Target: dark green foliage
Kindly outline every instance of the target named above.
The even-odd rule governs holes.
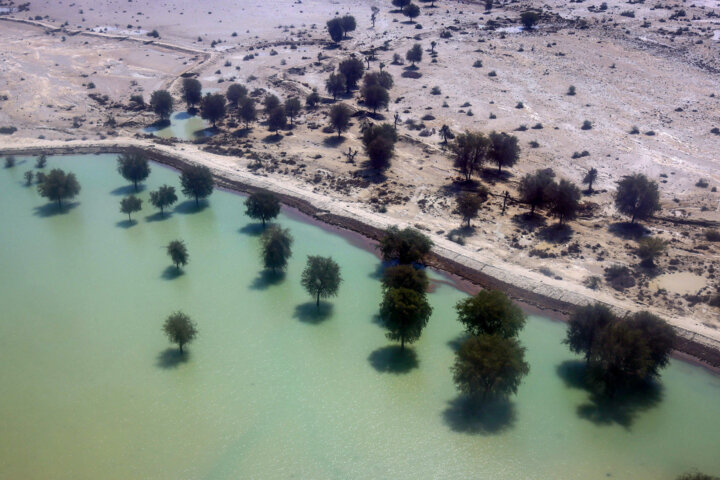
[[[137,197],[131,194],[130,196],[122,198],[120,204],[120,211],[128,215],[128,220],[131,221],[132,220],[131,215],[132,213],[140,211],[142,207],[142,200]]]
[[[316,306],[319,307],[321,298],[328,298],[336,295],[342,280],[339,265],[330,257],[312,256],[308,256],[306,267],[302,273],[301,284],[309,294],[316,298]]]
[[[643,266],[654,267],[654,259],[667,249],[667,241],[656,237],[646,237],[639,240],[638,243],[637,254],[641,257]]]
[[[269,93],[263,100],[263,104],[266,115],[268,115],[275,109],[279,107],[281,103],[278,97]]]
[[[489,136],[490,144],[490,148],[487,156],[498,166],[498,173],[504,167],[511,167],[515,165],[519,159],[520,149],[518,142],[518,137],[504,133],[491,132]]]
[[[16,161],[15,157],[11,155],[12,156],[7,156],[5,159],[5,168],[11,168],[15,166],[16,162]]]
[[[267,192],[257,192],[250,195],[245,201],[246,213],[250,218],[262,220],[263,228],[266,224],[266,221],[276,218],[280,211],[280,203],[278,198],[274,194]]]
[[[348,129],[350,124],[351,112],[350,108],[344,103],[335,104],[330,110],[329,115],[330,126],[331,125],[333,129],[337,131],[338,137],[340,137],[342,133]]]
[[[636,174],[627,176],[618,182],[618,186],[615,196],[615,207],[622,213],[631,217],[631,223],[634,223],[636,219],[646,219],[651,217],[655,212],[660,210],[659,193],[658,186],[655,181],[650,181],[644,174]]]
[[[314,109],[321,100],[321,98],[317,90],[313,90],[310,94],[307,95],[306,100],[306,104],[307,108],[312,109]],[[344,88],[344,85],[340,90],[341,92]]]
[[[142,153],[127,153],[119,156],[117,160],[117,171],[127,180],[133,183],[135,190],[137,191],[139,182],[144,181],[149,175],[151,171],[147,158]]]
[[[455,140],[449,145],[455,168],[458,168],[468,182],[474,173],[479,173],[486,160],[491,146],[491,142],[486,136],[479,132],[466,132],[456,136]]]
[[[483,399],[489,397],[505,397],[516,393],[523,377],[529,373],[529,366],[524,359],[525,350],[515,338],[508,338],[492,335],[481,335],[471,337],[464,341],[459,350],[452,370],[455,383],[459,390],[466,395]]]
[[[590,353],[594,342],[599,332],[603,330],[606,326],[616,320],[614,315],[605,305],[598,303],[581,307],[572,314],[568,322],[568,326],[566,338],[564,341],[572,352],[585,355],[587,361],[590,357]]]
[[[409,227],[401,230],[396,226],[391,226],[386,230],[385,235],[380,242],[379,247],[383,260],[387,262],[396,261],[402,265],[409,265],[415,263],[424,263],[425,258],[434,245],[431,239],[419,231]]]
[[[426,273],[424,269],[417,269],[410,265],[399,265],[386,268],[383,273],[382,282],[383,290],[402,288],[409,289],[421,294],[425,294],[427,290],[429,282]]]
[[[525,316],[521,309],[515,304],[502,292],[495,290],[484,290],[473,296],[457,302],[455,308],[458,314],[458,320],[463,323],[468,333],[472,335],[497,335],[508,338],[516,336],[525,324]]]
[[[369,158],[371,167],[380,170],[387,169],[390,165],[390,161],[394,155],[394,147],[397,137],[394,128],[389,124],[385,123],[380,125],[372,125],[366,129],[363,135],[363,142],[367,154]]]
[[[35,168],[40,169],[44,169],[47,164],[47,156],[45,155],[41,155],[37,160],[35,166]]]
[[[466,222],[468,228],[470,228],[470,223],[472,219],[477,217],[478,212],[481,206],[487,199],[487,192],[485,189],[481,189],[479,193],[469,193],[467,192],[463,193],[456,198],[458,211],[463,218],[463,221]]]
[[[267,121],[269,130],[277,134],[279,130],[285,127],[287,119],[285,110],[281,105],[269,112]]]
[[[531,215],[534,215],[535,209],[545,206],[550,200],[550,196],[551,188],[554,182],[554,172],[550,168],[538,170],[532,174],[526,174],[520,181],[518,188],[521,202],[529,204],[531,208]]]
[[[420,44],[415,44],[406,52],[406,59],[411,62],[412,66],[413,66],[417,63],[421,62],[423,54],[422,48]]]
[[[334,100],[336,99],[338,95],[347,89],[346,81],[344,76],[340,73],[331,73],[326,81],[326,89],[328,93],[332,95]]]
[[[256,121],[257,114],[255,102],[252,98],[246,97],[239,101],[239,109],[238,113],[240,118],[245,124],[248,129],[250,122]]]
[[[182,170],[181,177],[182,193],[189,197],[194,197],[196,201],[196,205],[199,205],[199,199],[208,197],[212,194],[214,183],[211,171],[207,166],[201,165],[191,165]]]
[[[363,83],[365,87],[374,85],[378,85],[388,90],[392,88],[394,84],[393,78],[391,74],[385,71],[380,72],[368,72],[363,78]]]
[[[387,338],[395,341],[400,340],[402,350],[406,342],[412,343],[419,339],[422,331],[427,324],[433,308],[428,304],[424,294],[405,288],[393,288],[385,291],[380,308],[380,317],[385,327],[388,331]]]
[[[221,94],[217,93],[215,94],[208,94],[202,99],[201,110],[201,117],[206,120],[210,121],[215,128],[216,122],[224,118],[226,114],[226,98]]]
[[[285,101],[284,109],[286,114],[290,119],[292,124],[294,123],[294,119],[300,112],[302,108],[302,105],[300,101],[297,97],[292,97]]]
[[[173,99],[169,92],[165,90],[157,90],[152,93],[150,101],[150,105],[153,112],[161,118],[161,120],[167,120],[170,116],[173,110]]]
[[[588,185],[588,192],[592,194],[593,190],[592,187],[597,178],[598,172],[596,168],[593,167],[589,169],[587,173],[583,179],[582,183]]]
[[[201,84],[197,79],[193,78],[184,78],[182,84],[181,90],[182,96],[186,103],[188,108],[189,108],[201,102],[202,97],[202,88]]]
[[[261,239],[262,249],[262,255],[265,268],[275,272],[284,270],[292,253],[291,250],[293,239],[288,230],[273,225],[263,232]]]
[[[179,272],[181,266],[186,266],[189,260],[189,255],[185,243],[181,240],[174,240],[169,243],[166,248],[167,252],[176,268]]]
[[[26,186],[31,186],[34,178],[34,174],[33,171],[29,170],[31,171],[27,171],[24,173],[24,177],[26,182]]]
[[[581,197],[580,189],[573,183],[562,178],[559,182],[551,184],[549,188],[549,194],[550,212],[558,218],[560,224],[576,217],[579,206],[579,201]]]
[[[80,192],[81,187],[76,177],[73,173],[66,173],[60,169],[53,169],[44,177],[41,183],[38,183],[38,190],[40,195],[58,203],[58,207],[62,207],[62,201],[68,199],[74,198]]]
[[[410,3],[404,7],[403,10],[403,14],[408,17],[412,21],[417,17],[420,15],[420,8],[416,5],[414,3]]]
[[[538,12],[532,11],[526,11],[521,14],[520,20],[526,30],[530,30],[539,22],[540,16]]]
[[[178,345],[181,354],[183,352],[183,347],[194,340],[198,332],[196,326],[189,316],[182,312],[178,311],[170,315],[166,320],[163,326],[163,331],[171,342]]]
[[[164,209],[173,205],[178,199],[174,187],[168,185],[164,185],[160,187],[159,186],[158,190],[150,192],[150,201],[152,205],[161,210],[161,215],[165,216],[164,215]]]
[[[364,63],[359,58],[351,57],[341,62],[338,68],[340,73],[345,77],[346,87],[346,92],[349,93],[351,89],[357,88],[357,82],[362,78],[364,71]]]
[[[356,28],[356,21],[354,17],[349,15],[348,15],[341,17],[341,21],[342,27],[346,36],[348,32],[354,31]]]
[[[369,86],[364,86],[361,92],[365,102],[366,106],[372,109],[375,114],[377,109],[387,107],[389,100],[389,95],[387,90],[383,87],[379,85],[371,85]]]
[[[248,91],[246,87],[240,84],[234,83],[227,87],[226,96],[228,102],[232,105],[237,105],[240,100],[247,97]]]
[[[327,22],[327,26],[328,32],[333,42],[337,43],[341,41],[344,37],[345,31],[343,27],[343,23],[341,18],[333,18]]]

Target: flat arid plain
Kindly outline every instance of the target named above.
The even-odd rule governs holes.
[[[720,169],[720,2],[708,0],[690,2],[662,1],[495,2],[488,11],[484,2],[442,0],[422,3],[420,15],[411,22],[386,1],[309,0],[180,2],[34,0],[28,4],[0,0],[0,149],[7,152],[51,148],[100,148],[138,146],[212,167],[215,174],[240,184],[252,184],[312,203],[320,213],[379,228],[394,224],[417,227],[430,236],[444,255],[470,268],[481,269],[486,281],[516,286],[530,303],[553,307],[547,298],[569,305],[598,300],[623,311],[650,310],[680,328],[685,337],[716,348],[720,343],[719,244],[709,233],[720,227]],[[259,101],[269,92],[284,100],[297,95],[302,101],[315,88],[323,98],[316,108],[302,110],[292,124],[276,135],[268,130],[263,116],[247,130],[231,108],[210,137],[183,139],[158,138],[144,129],[157,121],[151,110],[130,103],[130,97],[168,88],[182,108],[180,90],[183,77],[197,77],[206,92],[224,92],[232,82],[244,84]],[[388,71],[394,79],[389,105],[372,115],[357,92],[338,97],[354,111],[349,129],[338,140],[327,126],[332,97],[324,88],[328,75],[349,55],[356,55],[372,70]],[[580,184],[591,167],[599,172],[591,192],[583,192],[579,217],[560,229],[546,210],[529,218],[527,205],[518,202],[517,185],[523,175],[548,166],[559,177]],[[507,132],[518,137],[521,150],[518,164],[498,175],[491,164],[470,182],[464,182],[440,133],[443,125],[456,135],[466,130]],[[619,179],[638,172],[659,183],[662,210],[636,228],[614,208],[613,196]],[[391,165],[380,177],[367,169],[361,136],[368,124],[384,121],[397,125],[399,139]],[[454,200],[458,193],[483,186],[491,193],[470,228],[463,228]],[[330,40],[325,24],[333,15],[354,15],[358,27],[337,46]],[[667,248],[649,268],[637,255],[637,239],[649,235],[667,240]],[[522,29],[519,14],[531,7],[542,11],[535,29]],[[607,271],[614,266],[628,267],[633,283],[613,282]],[[404,52],[418,42],[425,53],[415,69],[410,68]]]

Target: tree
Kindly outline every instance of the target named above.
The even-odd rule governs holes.
[[[189,255],[185,243],[181,240],[175,240],[170,242],[167,246],[167,252],[171,259],[177,270],[180,271],[180,267],[187,265],[189,259]]]
[[[615,320],[614,314],[604,304],[596,303],[578,308],[569,318],[566,337],[563,343],[567,344],[572,352],[579,354],[584,354],[586,361],[589,360],[593,345],[599,333],[608,325]]]
[[[308,109],[314,109],[321,100],[321,98],[318,92],[314,89],[311,93],[307,95],[306,100],[306,105]],[[343,86],[340,91],[345,88]]]
[[[286,101],[284,106],[285,112],[291,121],[291,126],[294,122],[294,118],[298,116],[302,108],[302,105],[300,101],[297,97],[292,97],[287,100]]]
[[[151,171],[147,158],[141,153],[127,153],[119,156],[117,160],[117,170],[123,178],[133,183],[135,190],[138,191],[138,183],[147,179]]]
[[[418,340],[432,313],[432,307],[428,304],[424,294],[405,288],[395,288],[386,290],[380,308],[380,317],[385,327],[389,331],[386,335],[388,339],[401,342],[401,349],[404,349],[405,342],[412,343]]]
[[[214,129],[216,126],[216,122],[224,118],[226,114],[226,98],[221,94],[218,93],[214,94],[208,94],[202,99],[201,110],[201,116],[202,118],[211,122]]]
[[[229,103],[234,106],[238,105],[240,100],[247,97],[248,91],[246,87],[240,84],[234,83],[227,87],[226,96]]]
[[[333,100],[336,100],[339,94],[346,90],[346,83],[344,75],[337,73],[331,73],[326,81],[326,88],[327,92],[333,96]]]
[[[401,9],[408,5],[409,4],[411,0],[392,0],[392,4],[400,9]]]
[[[142,200],[137,197],[133,195],[123,198],[120,203],[121,207],[120,209],[122,213],[128,214],[128,220],[132,222],[131,213],[140,211],[142,207]]]
[[[396,261],[402,265],[410,265],[414,263],[424,263],[426,257],[434,245],[431,239],[419,231],[409,227],[401,230],[396,226],[391,226],[386,231],[378,247],[381,251],[382,257],[384,262]]]
[[[646,311],[641,311],[630,315],[627,321],[633,327],[641,331],[650,351],[650,355],[651,365],[649,369],[650,375],[655,376],[659,375],[659,371],[668,365],[671,353],[677,342],[677,336],[673,328],[663,320],[657,316]]]
[[[529,204],[531,208],[530,214],[534,215],[536,208],[542,207],[548,203],[550,199],[550,189],[553,183],[554,173],[550,168],[538,170],[532,174],[526,174],[519,182],[518,190],[521,202]]]
[[[517,136],[509,135],[505,133],[498,133],[493,131],[489,136],[490,144],[490,148],[488,154],[489,158],[498,166],[498,172],[501,172],[502,166],[511,167],[515,165],[519,159],[520,149]]]
[[[558,183],[553,182],[549,188],[549,194],[550,212],[558,218],[560,224],[567,220],[574,219],[579,208],[579,201],[581,197],[580,189],[573,183],[565,179],[561,179]]]
[[[466,395],[485,400],[488,396],[495,397],[505,397],[516,393],[523,377],[529,373],[529,366],[524,359],[525,350],[515,338],[507,338],[491,335],[481,335],[471,337],[464,341],[457,353],[456,359],[452,369],[454,381],[459,390]]]
[[[271,114],[270,113],[281,105],[281,103],[278,97],[269,93],[263,100],[264,109],[266,114],[267,115]]]
[[[185,101],[188,108],[192,107],[200,102],[202,98],[202,88],[201,84],[197,79],[193,78],[183,78],[182,86],[181,87],[182,97]]]
[[[440,136],[444,139],[442,143],[446,145],[448,143],[448,139],[450,139],[454,138],[454,136],[451,131],[451,130],[447,124],[443,124],[439,131]]]
[[[310,295],[316,297],[316,305],[319,309],[321,298],[328,298],[336,295],[342,280],[340,273],[339,265],[330,257],[314,256],[308,256],[306,267],[302,273],[301,284]]]
[[[282,106],[278,106],[273,110],[269,113],[267,122],[269,130],[274,132],[277,136],[279,130],[286,126],[286,114],[285,110]]]
[[[693,473],[686,473],[676,477],[676,480],[720,480],[719,477],[712,476],[697,472]]]
[[[414,67],[416,62],[417,63],[421,62],[423,53],[422,48],[420,44],[415,44],[406,52],[406,59],[412,63],[410,64]]]
[[[380,72],[367,72],[363,78],[363,83],[366,88],[373,85],[378,85],[388,90],[392,88],[394,84],[393,76],[388,72],[382,71]]]
[[[387,90],[383,87],[379,85],[371,85],[369,86],[364,86],[361,92],[367,106],[373,110],[373,114],[380,108],[387,107],[389,100],[389,95]]]
[[[339,138],[342,133],[348,129],[350,124],[351,112],[349,107],[345,103],[340,103],[333,106],[330,110],[329,115],[330,124],[337,132]]]
[[[473,174],[480,172],[485,161],[491,145],[489,140],[486,136],[479,132],[467,132],[459,134],[451,144],[450,149],[455,168],[458,168],[465,178],[465,182],[469,182]]]
[[[207,166],[201,165],[191,165],[183,169],[181,176],[182,193],[189,197],[194,197],[196,201],[196,205],[199,205],[199,199],[208,197],[212,194],[214,183],[211,171]]]
[[[249,123],[256,120],[257,114],[255,102],[252,98],[247,97],[240,100],[239,105],[239,116],[245,124],[246,128],[249,128]]]
[[[526,319],[521,309],[502,292],[497,290],[483,290],[474,296],[465,299],[458,302],[455,307],[458,314],[458,319],[465,327],[467,332],[472,335],[498,335],[506,338],[515,337],[524,326]]]
[[[530,30],[539,22],[540,16],[538,12],[532,11],[526,11],[521,14],[520,19],[525,29]]]
[[[650,218],[655,212],[660,210],[659,194],[658,185],[655,181],[650,181],[644,174],[635,174],[623,177],[618,183],[618,187],[615,196],[615,206],[624,215],[631,216],[631,223],[634,223],[637,218],[643,220]]]
[[[26,186],[31,186],[34,178],[34,174],[32,170],[29,171],[26,171],[24,174],[25,182],[26,180]]]
[[[382,278],[382,286],[384,291],[395,288],[403,288],[415,291],[420,294],[425,294],[429,283],[427,275],[424,269],[417,269],[410,265],[398,265],[385,268]]]
[[[414,23],[414,19],[420,15],[420,8],[416,5],[414,3],[410,3],[404,7],[403,10],[403,14],[408,17],[410,21]]]
[[[159,186],[158,190],[150,192],[150,201],[152,205],[161,210],[161,215],[165,216],[164,215],[164,209],[173,205],[178,199],[174,187],[168,185],[164,185],[160,187]]]
[[[353,31],[355,31],[356,27],[356,21],[354,17],[349,15],[346,15],[341,18],[342,27],[346,38],[347,38],[347,33]]]
[[[292,253],[291,250],[293,239],[288,230],[273,225],[263,232],[261,239],[262,249],[262,255],[265,268],[275,272],[284,270]]]
[[[593,194],[593,189],[592,187],[597,178],[598,173],[597,169],[593,167],[589,169],[587,173],[584,177],[581,183],[588,185],[588,193]]]
[[[182,355],[183,352],[183,347],[194,340],[198,332],[195,324],[188,315],[179,311],[170,315],[166,320],[163,326],[163,330],[171,342],[177,344]]]
[[[637,252],[641,259],[644,266],[651,267],[655,266],[654,262],[655,258],[665,251],[667,247],[667,241],[656,237],[644,237],[638,241],[638,245]]]
[[[81,187],[76,177],[73,173],[66,173],[60,169],[52,169],[44,178],[42,182],[38,184],[38,190],[41,196],[57,202],[59,208],[62,208],[62,201],[68,199],[74,198],[80,192]]]
[[[487,190],[482,189],[480,193],[475,194],[466,192],[458,196],[456,200],[457,202],[457,208],[464,221],[467,225],[467,228],[470,228],[471,219],[476,218],[481,205],[484,203],[487,198]]]
[[[264,228],[267,221],[276,218],[280,211],[280,202],[276,195],[268,192],[257,192],[250,195],[245,202],[246,210],[245,214],[251,218],[261,220]]]
[[[173,110],[173,99],[169,92],[165,90],[158,90],[153,92],[151,96],[150,105],[154,113],[159,116],[161,120],[166,121],[170,116]]]
[[[11,155],[12,156],[7,156],[5,159],[5,168],[12,168],[15,166],[16,162],[16,161],[15,157]]]
[[[346,93],[349,93],[351,89],[357,88],[357,82],[362,78],[364,71],[364,64],[359,58],[351,57],[341,62],[338,68],[340,73],[345,77],[346,87]]]
[[[345,32],[343,27],[343,23],[341,18],[334,18],[326,22],[328,32],[333,42],[338,43],[343,39]]]
[[[385,123],[380,125],[372,125],[365,130],[363,134],[363,142],[367,154],[370,160],[371,167],[380,170],[390,167],[390,161],[394,155],[394,144],[398,140],[394,129],[390,124]]]

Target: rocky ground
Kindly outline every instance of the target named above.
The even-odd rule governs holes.
[[[66,140],[138,137],[141,128],[155,121],[150,113],[129,107],[129,96],[166,88],[179,95],[179,77],[184,73],[196,74],[204,87],[222,90],[233,81],[247,85],[259,98],[269,91],[283,98],[306,95],[315,87],[324,95],[324,80],[340,61],[354,53],[364,58],[374,49],[373,71],[383,62],[395,80],[389,109],[371,118],[356,95],[341,99],[356,110],[352,126],[339,142],[325,130],[329,103],[305,112],[278,138],[261,123],[244,133],[231,118],[220,124],[218,135],[193,145],[174,141],[171,148],[225,155],[224,168],[244,171],[323,196],[359,213],[421,228],[443,245],[449,242],[480,261],[548,285],[633,308],[650,308],[701,334],[720,339],[720,309],[711,303],[717,292],[720,244],[707,240],[706,231],[717,227],[720,175],[718,164],[720,113],[720,2],[598,2],[496,2],[489,13],[483,3],[450,1],[424,2],[416,24],[391,11],[390,0],[358,2],[321,0],[258,2],[209,1],[205,2],[33,1],[26,7],[0,0],[2,36],[0,54],[0,127],[16,127],[15,133],[0,136],[0,145],[31,143],[37,139]],[[557,175],[579,183],[590,166],[600,171],[595,194],[585,196],[583,214],[564,231],[553,228],[555,220],[544,215],[528,222],[525,206],[511,202],[505,215],[500,215],[503,191],[514,197],[518,179],[524,173],[551,166]],[[438,133],[444,123],[453,130],[508,131],[519,137],[522,149],[521,162],[502,177],[489,170],[471,186],[461,183]],[[644,230],[627,229],[611,203],[615,184],[624,174],[641,172],[660,183],[663,211]],[[398,153],[384,180],[367,171],[359,135],[365,122],[393,121],[396,112],[400,117]],[[460,217],[453,211],[456,194],[484,183],[493,194],[471,230],[460,229]],[[667,238],[670,247],[654,268],[642,268],[634,250],[639,233]],[[359,28],[338,48],[331,47],[323,24],[335,14],[354,14]],[[394,52],[403,55],[416,42],[426,50],[417,75],[392,61]],[[616,264],[629,267],[636,284],[618,291],[606,276],[606,269]],[[528,6],[542,9],[543,17],[535,32],[521,31],[517,18]],[[380,8],[374,29],[370,22],[371,6]],[[580,129],[586,119],[593,124],[590,130]],[[10,22],[11,17],[36,24]],[[352,161],[345,153],[359,151]],[[156,29],[160,38],[146,36]],[[577,94],[566,95],[571,84]]]

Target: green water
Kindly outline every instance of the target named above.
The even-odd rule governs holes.
[[[697,367],[674,361],[664,374],[662,391],[653,407],[636,409],[633,419],[597,423],[577,413],[593,411],[586,392],[567,386],[557,367],[574,358],[561,343],[564,325],[533,316],[522,334],[531,370],[505,416],[499,408],[487,422],[467,422],[452,405],[457,396],[449,370],[453,357],[452,342],[461,333],[451,307],[464,294],[442,282],[429,297],[435,312],[420,341],[412,347],[419,365],[404,373],[388,372],[384,358],[390,344],[374,320],[380,297],[376,256],[296,217],[280,216],[297,241],[285,281],[269,286],[262,283],[257,237],[243,213],[242,197],[217,191],[200,213],[184,202],[164,221],[146,203],[135,226],[127,225],[117,203],[130,190],[115,171],[114,156],[50,157],[48,168],[59,166],[76,173],[83,189],[72,208],[60,216],[33,189],[23,186],[22,173],[33,165],[31,158],[0,174],[0,479],[352,479],[386,478],[577,479],[670,479],[691,467],[715,474],[720,473],[720,380]],[[298,283],[306,255],[331,255],[339,261],[345,281],[328,317],[322,322],[307,315],[309,299]],[[188,361],[181,364],[160,330],[165,316],[180,308],[195,318],[201,334],[189,348]],[[167,279],[168,262],[163,246],[177,237],[186,240],[191,260],[183,277]],[[155,164],[147,188],[179,183],[176,173]]]
[[[147,127],[142,130],[145,133],[150,133],[161,138],[177,138],[183,140],[193,140],[200,137],[212,136],[212,132],[210,128],[210,124],[199,117],[185,112],[176,112],[171,115],[169,124],[163,127],[159,127],[155,125]]]

